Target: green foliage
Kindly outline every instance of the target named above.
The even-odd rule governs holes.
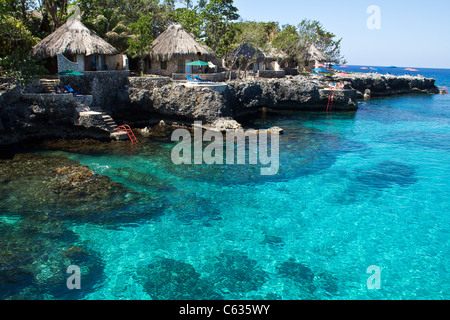
[[[298,27],[300,38],[300,42],[303,47],[308,47],[313,44],[322,52],[327,60],[331,62],[340,63],[343,59],[341,52],[341,43],[342,39],[334,40],[336,36],[332,33],[325,30],[323,26],[319,21],[305,19],[301,21]]]
[[[141,62],[141,73],[143,73],[143,60],[146,55],[151,51],[152,45],[153,39],[154,41],[152,22],[153,18],[152,14],[141,14],[141,15],[137,22],[130,24],[130,28],[133,34],[133,36],[129,38],[128,43],[129,47],[127,51],[132,57],[139,57]]]
[[[111,8],[107,9],[103,9],[100,14],[91,20],[85,22],[86,26],[97,33],[101,37],[107,41],[121,52],[125,52],[128,48],[128,41],[131,36],[131,32],[130,28],[126,24],[126,16],[122,14],[120,8]]]
[[[205,44],[208,46],[220,56],[226,53],[230,46],[231,45],[229,39],[234,32],[233,27],[229,24],[233,21],[237,20],[239,17],[237,8],[233,4],[233,0],[210,0],[207,2],[203,2],[199,5],[200,15],[204,21],[204,32]]]
[[[152,41],[164,31],[172,23],[179,23],[198,40],[214,51],[218,57],[222,57],[236,47],[244,43],[269,51],[273,47],[287,54],[286,62],[291,66],[296,66],[304,59],[308,47],[313,44],[322,51],[328,60],[338,63],[344,61],[341,52],[341,39],[337,39],[333,33],[326,31],[320,22],[306,19],[302,20],[298,26],[290,25],[279,26],[277,22],[238,21],[239,15],[233,0],[28,0],[0,0],[0,57],[2,57],[2,73],[10,72],[18,74],[13,64],[22,67],[26,75],[30,69],[25,64],[32,61],[26,58],[31,47],[57,27],[63,24],[71,13],[66,11],[72,3],[80,8],[81,18],[84,23],[120,51],[127,53],[134,57],[143,57],[150,52]],[[43,16],[30,14],[36,8]]]
[[[4,56],[12,54],[16,52],[23,52],[31,49],[33,45],[37,43],[38,39],[31,34],[31,33],[21,21],[11,16],[4,16],[0,21],[0,56]]]
[[[69,0],[42,0],[42,6],[49,18],[52,23],[52,29],[53,31],[63,25],[67,17],[67,11],[69,4]]]
[[[283,26],[281,31],[277,35],[272,44],[276,48],[287,54],[287,58],[285,58],[287,64],[291,67],[297,66],[305,50],[305,47],[301,46],[300,40],[300,36],[296,27],[288,24]]]
[[[195,10],[184,8],[178,8],[172,13],[171,18],[173,21],[181,24],[185,30],[193,34],[196,39],[200,39],[202,35],[202,31],[203,21],[199,13]]]
[[[38,59],[33,58],[28,55],[21,54],[16,52],[5,57],[0,57],[0,76],[11,77],[17,82],[23,84],[27,83],[30,79],[38,77],[41,75],[48,73],[48,72],[42,64],[42,62]]]
[[[17,82],[23,82],[46,71],[41,64],[39,60],[30,57],[29,52],[33,46],[37,43],[39,39],[33,36],[31,33],[21,21],[11,16],[3,16],[0,20],[0,75],[14,78]]]

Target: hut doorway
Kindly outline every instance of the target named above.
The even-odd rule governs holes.
[[[185,73],[185,60],[179,60],[178,63],[178,73],[182,74]]]
[[[57,57],[55,56],[50,58],[45,59],[45,62],[44,67],[46,68],[50,75],[54,75],[54,74],[58,73],[58,68]]]

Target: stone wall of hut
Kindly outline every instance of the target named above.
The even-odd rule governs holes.
[[[82,72],[84,71],[80,64],[69,60],[61,54],[58,54],[57,57],[58,71],[60,72],[68,70],[79,71],[77,72]]]
[[[108,69],[106,70],[128,70],[129,66],[126,63],[127,59],[126,55],[120,54],[116,54],[118,55],[114,55],[106,56],[105,63],[106,64]]]
[[[172,77],[173,72],[174,73],[178,73],[178,60],[171,60],[166,62],[166,69],[162,69],[162,62],[160,61],[153,60],[151,61],[150,72],[152,74],[166,76]]]

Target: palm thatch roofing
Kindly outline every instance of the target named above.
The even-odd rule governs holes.
[[[79,20],[72,18],[54,32],[35,45],[31,51],[31,55],[40,58],[47,58],[55,56],[58,54],[80,54],[88,56],[93,54],[102,55],[114,55],[119,53],[117,49],[103,39],[94,32],[90,30]]]
[[[267,59],[274,60],[280,60],[288,58],[288,54],[287,54],[283,51],[279,49],[274,47],[271,43],[267,43],[267,48],[264,52],[265,55]]]
[[[172,24],[161,34],[153,41],[152,50],[150,53],[150,59],[158,61],[168,61],[179,58],[190,59],[198,59],[201,57],[207,59],[213,59],[216,55],[207,49],[207,48],[196,41],[192,35],[182,28],[181,24]]]
[[[308,50],[307,55],[307,56],[310,60],[321,61],[326,61],[326,59],[321,51],[316,48],[312,43]]]
[[[261,50],[253,45],[248,43],[243,43],[227,54],[226,54],[225,58],[226,60],[230,60],[234,58],[241,58],[245,60],[255,60],[258,62],[265,61],[266,57],[262,50]]]

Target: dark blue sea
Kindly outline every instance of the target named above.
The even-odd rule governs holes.
[[[261,176],[258,169],[251,165],[173,165],[171,151],[176,143],[166,139],[141,138],[138,147],[129,143],[69,142],[45,145],[0,161],[0,299],[107,299],[160,300],[189,299],[372,300],[450,299],[450,96],[415,94],[360,101],[358,112],[266,112],[244,122],[247,128],[280,126],[285,133],[280,138],[280,170],[276,176]],[[86,191],[72,178],[70,185],[59,183],[56,167],[83,165],[97,173],[98,184]],[[435,78],[438,86],[450,87],[450,69],[421,69],[414,73],[398,68],[373,67],[380,73],[417,74]],[[69,264],[79,266],[81,273],[81,290],[68,290],[66,283]],[[374,275],[378,278],[379,289],[372,289],[367,280]],[[360,66],[349,66],[345,71],[362,71]],[[379,267],[379,273],[372,275],[371,266]]]

